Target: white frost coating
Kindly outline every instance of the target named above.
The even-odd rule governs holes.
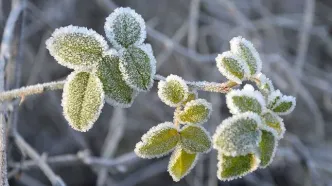
[[[185,81],[179,76],[171,74],[165,79],[167,80],[163,81],[159,81],[158,86],[158,91],[157,93],[162,102],[163,102],[167,105],[172,107],[176,107],[180,105],[181,105],[181,103],[187,99],[189,90],[187,85]],[[165,97],[164,88],[167,82],[170,82],[173,81],[179,82],[183,89],[186,93],[185,95],[184,93],[184,97],[182,101],[178,103],[174,103],[170,101],[170,100]]]
[[[259,167],[260,161],[259,157],[256,153],[255,156],[254,163],[250,170],[247,171],[240,175],[235,176],[226,178],[224,178],[220,176],[223,171],[222,163],[223,159],[222,160],[222,155],[218,155],[218,159],[219,161],[217,165],[218,170],[217,172],[217,176],[219,180],[224,181],[229,181],[239,178],[241,178],[246,175],[254,171]]]
[[[210,134],[204,127],[195,125],[192,125],[188,124],[190,125],[185,125],[185,126],[181,128],[180,132],[184,130],[189,127],[193,127],[200,128],[205,134],[208,138],[211,143],[212,143],[212,139]],[[205,151],[203,152],[199,152],[202,153],[209,153],[211,151],[212,147],[212,144],[211,147]],[[193,152],[189,152],[185,149],[186,152],[191,153],[195,153]]]
[[[287,115],[289,114],[295,109],[296,105],[296,98],[292,96],[288,96],[284,95],[280,98],[282,99],[279,99],[275,105],[272,110],[277,107],[283,102],[291,102],[292,104],[290,108],[288,110],[284,112],[275,112],[276,114],[281,115]]]
[[[110,14],[106,19],[106,21],[104,27],[107,38],[108,38],[115,48],[119,49],[122,48],[121,44],[118,43],[114,38],[114,29],[113,25],[115,20],[118,16],[122,14],[126,14],[131,16],[139,23],[140,31],[140,36],[138,40],[133,44],[135,45],[139,45],[143,43],[146,38],[146,27],[145,22],[141,15],[136,13],[135,10],[132,9],[128,7],[125,8],[121,7],[120,8],[116,8],[113,13]]]
[[[92,29],[89,29],[85,27],[81,27],[70,25],[69,26],[57,28],[52,34],[50,38],[46,40],[46,47],[50,52],[51,55],[55,58],[58,63],[69,68],[74,69],[82,70],[83,71],[88,69],[89,68],[85,65],[75,65],[65,61],[55,53],[55,49],[53,48],[53,44],[56,38],[68,34],[77,33],[84,34],[87,36],[91,36],[95,38],[100,44],[102,48],[105,51],[109,49],[108,45],[103,36],[102,36]]]
[[[162,154],[160,154],[153,156],[145,155],[140,153],[138,149],[139,149],[148,141],[151,136],[153,136],[155,132],[162,130],[173,129],[178,130],[172,122],[163,122],[165,123],[158,124],[158,125],[151,128],[150,128],[148,132],[144,134],[141,138],[141,141],[136,144],[134,151],[136,154],[138,156],[142,158],[149,159],[155,158],[159,158],[164,156],[168,154],[173,151],[176,147],[176,146],[168,151]]]
[[[243,90],[250,91],[255,91],[254,87],[252,85],[248,84],[246,84],[243,88]]]
[[[270,89],[269,88],[269,92],[271,92],[275,91],[274,87],[271,80],[268,78],[267,78],[265,74],[260,73],[256,75],[256,78],[260,81],[260,85],[258,85],[260,88],[265,85],[267,84],[268,85]]]
[[[245,146],[241,146],[244,148],[241,150],[237,150],[229,151],[225,151],[221,149],[217,146],[218,137],[223,134],[226,130],[239,120],[246,119],[252,119],[256,122],[257,126],[257,130],[258,130],[258,126],[262,126],[262,122],[261,118],[258,114],[251,112],[246,112],[238,115],[235,115],[224,120],[223,121],[217,128],[215,133],[212,137],[213,143],[213,148],[217,150],[218,150],[219,153],[222,153],[226,155],[226,156],[230,156],[234,157],[240,155],[245,155],[249,153],[255,153],[260,141],[261,141],[261,131],[259,131],[259,136],[257,140],[256,139],[255,144],[246,144]],[[233,137],[237,139],[240,136],[235,136]]]
[[[262,69],[262,62],[260,58],[259,54],[251,42],[247,40],[241,36],[237,36],[239,37],[234,37],[234,38],[230,40],[230,44],[231,52],[238,56],[242,56],[239,54],[241,53],[240,44],[242,44],[250,50],[252,54],[255,59],[256,63],[256,70],[255,74],[250,75],[250,73],[247,74],[249,77],[256,74],[260,73]],[[246,71],[249,72],[251,71]]]
[[[256,90],[252,91],[253,87],[251,85],[247,85],[241,90],[233,90],[226,94],[226,102],[227,106],[232,114],[236,114],[240,113],[240,111],[239,107],[235,105],[232,98],[235,96],[244,96],[256,99],[259,103],[261,106],[262,113],[266,108],[266,104],[263,96],[260,92]]]
[[[269,132],[273,133],[276,138],[280,140],[281,139],[282,139],[285,133],[286,129],[282,118],[280,117],[272,111],[270,110],[268,110],[262,114],[269,113],[272,115],[278,120],[281,131],[279,135],[278,132],[276,130],[264,123],[264,118],[262,121],[263,123],[258,127],[261,128],[263,130],[269,131]]]
[[[68,102],[69,86],[70,82],[74,79],[77,74],[81,72],[86,72],[84,71],[74,71],[69,75],[68,76],[64,85],[61,104],[63,108],[63,114],[65,118],[73,129],[78,130],[72,126],[75,126],[71,123],[73,123],[69,116],[64,112],[65,108],[67,108],[66,103]],[[85,128],[79,131],[85,132],[89,130],[91,128],[98,118],[104,105],[105,99],[104,91],[102,91],[101,99],[101,103],[98,109],[98,111],[95,115],[94,118],[92,118]],[[99,78],[93,74],[89,74],[95,76],[99,81],[97,81],[97,86],[102,90],[103,90],[103,86],[101,80],[100,82]]]
[[[281,98],[282,96],[282,92],[281,94],[280,90],[276,90],[272,92],[268,95],[267,102],[267,104],[268,108],[272,108],[270,107],[274,105],[273,104],[275,105],[276,102],[275,102],[278,97]]]
[[[173,180],[173,181],[177,182],[181,180],[184,177],[190,173],[193,168],[194,168],[197,163],[197,160],[198,162],[200,156],[199,153],[197,153],[194,161],[190,167],[187,171],[181,178],[177,178],[173,173],[172,175],[171,166],[175,164],[176,159],[182,154],[180,153],[182,149],[178,145],[174,151],[171,156],[170,159],[168,166],[168,171],[171,176]]]
[[[272,154],[270,160],[267,164],[266,166],[258,166],[261,168],[265,168],[269,166],[272,162],[275,156],[278,146],[278,140],[279,138],[275,135],[278,135],[273,129],[269,128],[264,128],[266,129],[261,129],[267,131],[273,134],[274,138],[274,142],[275,146],[274,146]]]
[[[183,112],[182,110],[181,113],[185,113],[189,108],[190,110],[190,107],[198,105],[202,105],[208,109],[208,114],[206,118],[200,122],[198,123],[194,123],[182,121],[180,118],[178,118],[180,123],[185,124],[190,124],[194,125],[197,124],[201,124],[207,122],[210,117],[213,110],[212,108],[212,104],[208,102],[204,99],[198,99],[190,101],[185,105]]]
[[[139,46],[136,46],[145,52],[148,56],[150,60],[151,71],[150,82],[152,82],[150,88],[149,86],[149,90],[153,85],[154,77],[156,73],[156,59],[153,53],[153,51],[151,45],[147,43],[143,44]]]
[[[230,58],[236,60],[238,63],[239,61],[239,67],[240,65],[241,69],[244,73],[244,74],[248,74],[249,72],[249,68],[247,64],[240,58],[234,55],[232,52],[228,51],[226,52],[221,53],[223,54],[218,54],[218,55],[215,59],[217,63],[217,66],[219,70],[226,78],[239,84],[242,84],[242,81],[245,77],[243,79],[239,79],[239,78],[232,74],[226,69],[222,63],[223,58]]]

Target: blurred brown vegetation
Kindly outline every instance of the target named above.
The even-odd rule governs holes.
[[[149,26],[147,42],[151,43],[158,62],[157,73],[162,75],[177,74],[188,80],[226,81],[216,68],[214,59],[217,54],[229,49],[229,41],[232,37],[241,35],[254,43],[261,55],[263,62],[263,72],[272,79],[276,87],[286,94],[297,95],[297,106],[294,112],[285,118],[287,133],[280,145],[273,164],[266,169],[261,169],[243,178],[230,182],[218,182],[216,175],[216,155],[215,151],[203,156],[194,169],[187,177],[178,183],[173,182],[166,171],[168,157],[157,160],[140,160],[132,152],[135,145],[149,128],[162,122],[172,120],[172,109],[163,104],[157,97],[156,86],[148,93],[139,95],[130,109],[115,109],[106,104],[101,116],[89,132],[79,133],[70,128],[62,115],[61,98],[62,91],[47,92],[40,95],[28,97],[19,105],[17,100],[10,103],[7,126],[17,125],[17,130],[22,136],[39,154],[44,161],[48,162],[54,173],[61,177],[67,185],[74,186],[106,185],[113,186],[131,186],[135,185],[154,186],[180,186],[255,185],[302,185],[332,185],[332,49],[332,1],[326,0],[113,0],[21,0],[27,4],[16,23],[13,38],[11,59],[6,66],[6,89],[13,89],[22,86],[64,79],[71,71],[61,66],[51,57],[45,47],[45,41],[56,28],[71,24],[95,29],[99,33],[105,36],[103,28],[105,19],[116,6],[131,7],[141,14]],[[36,186],[51,185],[50,181],[29,156],[22,154],[14,140],[8,134],[8,165],[10,186]],[[214,112],[206,126],[212,134],[222,120],[230,115],[225,105],[224,95],[200,92],[200,95],[213,103]],[[2,37],[6,21],[11,9],[11,0],[0,0],[0,37]]]

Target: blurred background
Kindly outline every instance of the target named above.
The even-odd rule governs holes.
[[[12,38],[7,44],[11,48],[5,68],[5,88],[9,90],[23,86],[64,79],[71,71],[56,62],[45,48],[45,41],[56,28],[71,24],[95,29],[98,33],[105,35],[103,30],[105,18],[118,6],[131,7],[141,14],[148,26],[147,42],[152,44],[157,61],[157,73],[162,75],[177,74],[190,81],[199,80],[222,82],[226,80],[216,68],[214,59],[218,53],[229,50],[229,40],[233,37],[240,35],[252,41],[259,52],[263,62],[263,72],[272,79],[275,86],[283,92],[297,97],[297,107],[293,113],[284,118],[287,131],[285,138],[281,140],[276,156],[271,166],[265,169],[260,169],[242,178],[229,182],[219,182],[216,176],[216,150],[203,156],[191,173],[178,183],[173,182],[167,171],[168,157],[150,160],[138,159],[133,152],[135,145],[149,128],[163,122],[172,120],[173,110],[158,99],[155,86],[150,92],[140,94],[130,109],[116,109],[106,104],[100,117],[91,130],[85,133],[77,132],[71,129],[62,115],[61,98],[62,91],[50,91],[39,95],[27,97],[23,100],[14,100],[7,104],[7,148],[9,180],[11,186],[48,186],[55,182],[53,177],[59,175],[68,186],[135,186],[221,186],[238,185],[291,186],[332,185],[332,37],[332,0],[112,0],[0,0],[0,36],[3,41],[4,30],[12,28]],[[200,96],[212,102],[214,111],[211,118],[204,126],[212,133],[222,120],[230,116],[222,94],[199,92]],[[9,133],[14,127],[22,137],[22,141],[15,141]],[[35,161],[20,149],[22,145],[33,152]],[[40,164],[47,167],[41,171]]]

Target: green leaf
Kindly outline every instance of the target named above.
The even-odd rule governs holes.
[[[50,38],[46,42],[46,46],[50,53],[58,62],[60,64],[69,68],[76,69],[86,70],[96,66],[102,59],[102,52],[108,49],[107,43],[102,36],[95,32],[94,30],[70,25],[66,27],[62,27],[55,30]]]
[[[242,113],[226,119],[217,127],[216,132],[213,136],[213,140],[214,148],[220,152],[228,156],[233,156],[244,155],[255,151],[261,138],[261,132],[259,127],[262,123],[260,116],[255,113],[251,112],[245,112],[247,113]]]
[[[282,138],[284,134],[286,129],[285,130],[283,119],[281,118],[277,115],[270,111],[268,111],[262,115],[262,120],[263,118],[264,124],[265,124],[277,133],[278,139],[280,139]]]
[[[132,46],[128,48],[121,51],[120,60],[120,70],[126,83],[132,88],[138,91],[148,91],[153,85],[153,80],[156,70],[156,62],[152,52],[151,45],[147,44],[137,46]]]
[[[88,72],[72,72],[68,77],[66,82],[64,86],[62,98],[62,103],[64,115],[67,120],[72,128],[79,131],[84,132],[90,129],[99,116],[104,103],[104,94],[102,84],[98,77]]]
[[[136,144],[135,150],[134,150],[137,155],[138,156],[142,158],[158,158],[168,154],[169,153],[174,150],[180,138],[179,134],[177,130],[171,122],[165,122],[151,128],[147,133],[142,136],[142,141]]]
[[[277,141],[276,136],[272,133],[268,131],[264,130],[262,130],[262,136],[261,140],[259,144],[260,154],[260,161],[261,159],[260,167],[264,168],[271,164],[275,155],[275,154],[277,147],[278,142]]]
[[[185,124],[200,124],[206,122],[210,116],[212,111],[212,107],[210,103],[203,99],[198,99],[189,102],[185,105],[184,110],[178,113],[177,116],[176,116],[180,123]]]
[[[123,79],[122,80],[122,75],[119,69],[119,58],[118,53],[114,50],[110,50],[104,54],[104,58],[99,64],[96,73],[100,79],[103,85],[103,89],[105,93],[105,98],[106,102],[113,106],[119,106],[117,107],[127,108],[131,106],[137,94],[137,92],[127,85]]]
[[[276,114],[281,115],[287,115],[291,113],[295,108],[296,104],[296,98],[292,96],[287,96],[283,95],[275,104],[272,109]]]
[[[195,153],[193,154],[188,153],[184,150],[179,147],[172,153],[168,167],[168,171],[174,181],[178,182],[179,181],[191,171],[196,164],[196,163],[198,159],[199,155]]]
[[[186,152],[191,153],[206,153],[210,151],[211,147],[211,139],[209,134],[203,127],[192,125],[186,125],[181,129],[180,134],[181,146]]]
[[[263,74],[259,73],[257,76],[257,79],[260,81],[255,81],[257,86],[261,92],[265,95],[269,95],[270,93],[274,91],[274,87],[271,80],[268,78]]]
[[[263,96],[259,91],[255,91],[253,87],[251,87],[253,86],[246,84],[242,90],[233,90],[226,94],[226,102],[229,109],[232,114],[236,114],[245,112],[249,111],[261,114],[262,112],[265,108],[265,101]]]
[[[133,10],[129,8],[121,8],[114,9],[114,12],[107,17],[104,28],[107,37],[115,48],[119,49],[122,48],[127,48],[132,45],[141,45],[144,41],[146,37],[146,28],[145,23],[142,17]]]
[[[218,165],[217,177],[222,181],[229,181],[238,178],[240,178],[254,171],[258,168],[260,161],[256,154],[251,153],[244,155],[234,157],[232,156],[228,156],[221,153],[219,153],[218,156],[219,161],[217,167]]]
[[[231,48],[231,52],[235,54],[237,56],[244,60],[249,67],[249,75],[254,75],[260,73],[262,68],[262,62],[258,53],[252,43],[244,38],[243,38],[240,36],[233,38],[230,42]]]
[[[188,95],[188,87],[185,82],[181,77],[174,75],[169,75],[166,79],[166,81],[160,81],[158,85],[158,95],[161,100],[162,101],[166,104],[172,107],[176,107],[180,105],[183,101],[187,99]]]
[[[198,98],[198,94],[197,91],[191,90],[193,91],[189,91],[188,94],[187,99],[185,101],[184,100],[182,104],[184,105],[191,101],[196,100]]]
[[[219,70],[226,78],[239,84],[241,84],[249,70],[247,64],[245,64],[245,62],[236,56],[232,53],[228,51],[218,55],[216,59],[217,66]]]
[[[268,95],[267,104],[267,108],[272,109],[280,99],[281,99],[282,95],[280,91],[281,90],[276,90],[272,92]]]

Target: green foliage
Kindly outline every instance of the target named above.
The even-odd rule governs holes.
[[[97,65],[102,59],[102,54],[108,47],[106,42],[103,37],[94,31],[83,27],[78,27],[70,25],[70,26],[60,28],[55,30],[51,37],[46,42],[46,46],[52,56],[57,60],[59,64],[74,69],[88,69],[93,67]]]
[[[186,100],[188,96],[188,87],[185,82],[181,77],[174,75],[169,75],[166,79],[166,81],[160,81],[158,85],[158,95],[161,100],[162,101],[166,104],[172,107],[175,107],[179,106],[182,102]]]
[[[190,172],[195,165],[198,159],[198,157],[199,155],[195,153],[191,154],[182,149],[183,148],[178,147],[173,153],[170,159],[170,161],[168,167],[168,171],[175,182],[179,181]]]
[[[219,125],[213,137],[213,144],[215,149],[224,154],[228,156],[232,156],[245,155],[249,153],[255,152],[255,150],[261,138],[261,132],[258,125],[261,125],[261,121],[260,116],[254,113],[250,112],[246,112],[238,115],[236,115],[223,121],[221,125]]]
[[[279,139],[281,139],[282,138],[285,131],[284,123],[283,122],[282,118],[281,118],[277,115],[270,111],[268,111],[262,115],[262,120],[263,118],[264,124],[265,124],[277,133]]]
[[[150,129],[146,134],[142,136],[142,141],[136,144],[135,152],[139,157],[146,158],[156,158],[161,157],[168,154],[169,153],[174,150],[179,141],[180,137],[178,132],[171,122],[166,122],[161,124],[160,124]]]
[[[260,166],[263,168],[267,167],[272,161],[274,157],[277,146],[277,140],[274,134],[268,131],[262,130],[262,135],[261,140],[259,144],[260,155],[260,159],[261,161]]]
[[[155,74],[155,63],[156,63],[154,58],[151,54],[151,46],[148,44],[137,46],[131,46],[126,49],[123,49],[120,53],[120,70],[125,81],[130,87],[138,91],[149,91],[153,84],[153,78]]]
[[[219,160],[218,165],[218,170],[217,175],[220,180],[225,181],[229,181],[234,179],[239,178],[257,169],[260,161],[257,155],[251,153],[244,155],[238,156],[234,156],[236,157],[224,155],[226,154],[219,153],[218,156]]]
[[[209,103],[203,99],[196,99],[198,100],[193,100],[187,103],[185,106],[183,111],[179,112],[180,113],[176,116],[180,123],[187,124],[199,124],[203,123],[207,121],[212,111],[212,107],[210,103]]]
[[[194,125],[186,125],[181,129],[180,134],[181,147],[187,152],[190,153],[206,153],[210,151],[211,147],[211,139],[208,132],[202,127]]]
[[[114,9],[116,10],[106,18],[106,22],[104,27],[105,29],[106,35],[114,47],[119,48],[127,48],[132,45],[141,45],[144,41],[146,37],[145,23],[142,17],[133,10],[129,8],[121,8]]]
[[[184,100],[182,104],[185,105],[189,102],[198,98],[198,93],[195,91],[189,91],[188,94],[187,99],[185,101]]]
[[[65,117],[73,129],[84,132],[90,129],[99,116],[104,103],[104,94],[102,84],[97,76],[88,72],[74,72],[68,76],[67,81],[64,87],[63,92],[63,97],[62,104],[64,112]]]
[[[113,106],[117,106],[125,108],[130,107],[134,100],[137,94],[137,92],[127,85],[123,79],[121,73],[119,69],[119,57],[117,51],[111,50],[104,54],[103,60],[99,64],[96,73],[100,79],[103,85],[103,89],[105,93],[105,101]]]

